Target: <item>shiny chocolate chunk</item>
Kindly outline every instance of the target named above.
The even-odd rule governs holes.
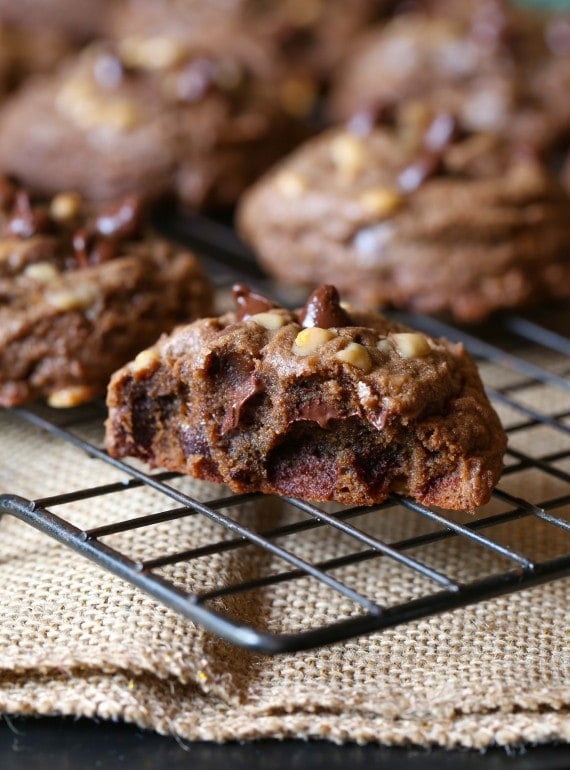
[[[230,431],[238,427],[242,413],[244,407],[252,397],[259,393],[264,392],[265,388],[262,380],[253,373],[251,373],[237,384],[234,389],[228,396],[228,406],[223,418],[220,428],[220,435],[223,436]]]
[[[140,230],[142,215],[142,205],[139,196],[128,196],[117,203],[101,212],[94,222],[94,227],[97,234],[107,238],[128,238],[136,236]]]
[[[347,417],[332,404],[327,404],[325,400],[321,399],[315,399],[302,404],[299,408],[298,413],[298,419],[315,422],[322,428],[326,428],[331,420],[345,419]]]
[[[276,304],[262,295],[251,291],[245,284],[235,284],[232,288],[232,295],[237,306],[237,318],[239,321],[244,320],[253,315],[271,310],[277,306]]]
[[[113,239],[103,238],[92,232],[82,229],[75,232],[72,238],[72,244],[76,261],[80,267],[86,267],[101,264],[115,258],[118,253],[117,242]]]
[[[425,181],[438,173],[441,168],[442,162],[441,156],[436,153],[426,153],[410,164],[403,169],[398,176],[398,184],[401,190],[405,192],[412,192],[422,185]]]
[[[29,194],[23,190],[19,190],[15,194],[13,206],[9,217],[6,223],[6,234],[22,238],[28,238],[38,234],[48,232],[51,228],[52,224],[48,214],[45,210],[33,206],[31,202]]]
[[[425,181],[439,173],[443,166],[443,156],[446,150],[456,138],[458,133],[458,123],[455,117],[449,113],[441,113],[436,115],[427,128],[423,138],[424,152],[401,171],[398,177],[398,185],[403,192],[409,193],[421,186]]]
[[[180,72],[177,79],[176,91],[179,98],[184,101],[191,103],[199,101],[205,97],[215,86],[215,72],[213,64],[210,60],[202,58],[198,58],[187,64]]]
[[[423,142],[426,149],[430,152],[436,153],[444,151],[453,141],[457,132],[457,121],[455,117],[449,113],[440,113],[432,120],[425,133]]]
[[[348,122],[347,127],[351,133],[361,136],[365,136],[369,134],[375,126],[384,125],[394,126],[396,118],[395,110],[393,104],[376,102],[371,103],[354,113]]]
[[[326,328],[350,326],[352,322],[350,317],[340,304],[340,298],[337,289],[331,285],[322,285],[315,290],[309,297],[305,305],[300,314],[299,321],[303,327],[315,327]]]

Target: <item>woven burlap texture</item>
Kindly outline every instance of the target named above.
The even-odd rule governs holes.
[[[262,656],[231,647],[134,588],[10,516],[0,520],[0,711],[13,714],[72,715],[124,720],[185,739],[240,740],[267,737],[307,737],[346,741],[477,747],[570,739],[570,689],[568,616],[570,581],[560,580],[516,594],[315,651],[275,657]],[[0,414],[1,445],[0,490],[36,499],[122,479],[124,475],[9,413]],[[308,615],[318,625],[355,611],[345,600],[311,580],[302,579],[259,592],[226,598],[223,610],[257,626],[276,631],[287,617],[285,630],[301,629]],[[247,580],[275,567],[270,556],[241,549],[169,568],[164,574],[186,588]],[[203,544],[229,536],[200,516],[108,539],[140,558]],[[85,528],[167,508],[167,499],[148,489],[136,489],[59,508],[58,513]],[[409,570],[387,565],[379,572],[375,561],[335,571],[335,575],[359,590],[388,601],[416,595],[429,584]],[[430,552],[430,565],[459,579],[475,576],[498,558],[453,538]],[[523,520],[505,535],[511,547],[543,559],[558,554],[569,542],[553,542],[550,530],[534,520]],[[556,480],[533,471],[504,478],[503,488],[522,495],[531,487],[536,500],[560,494]],[[391,541],[419,533],[417,521],[394,511],[374,514],[379,535]],[[304,535],[300,556],[318,560],[343,551],[343,537],[326,537],[318,530]],[[244,505],[240,521],[257,528],[281,521],[282,509],[265,503]],[[221,492],[210,485],[184,480],[178,484],[185,492],[207,499]],[[86,437],[100,444],[102,426],[95,421]]]

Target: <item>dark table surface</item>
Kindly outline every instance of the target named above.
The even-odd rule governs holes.
[[[338,746],[325,742],[279,741],[262,741],[245,744],[188,743],[146,732],[128,725],[68,719],[11,718],[4,719],[0,726],[0,769],[5,770],[87,770],[94,767],[109,770],[136,768],[142,770],[176,770],[190,767],[194,770],[211,770],[223,768],[242,770],[356,770],[379,766],[384,770],[442,770],[502,770],[507,767],[522,770],[568,770],[570,766],[570,745],[547,746],[513,750],[495,749],[487,752],[404,749],[373,746]]]

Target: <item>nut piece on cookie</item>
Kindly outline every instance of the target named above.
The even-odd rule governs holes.
[[[113,457],[138,457],[153,467],[162,467],[207,480],[226,483],[237,492],[257,491],[358,505],[378,504],[392,492],[403,492],[421,502],[454,509],[473,509],[487,501],[500,475],[507,438],[487,398],[475,366],[462,346],[440,339],[430,339],[380,315],[342,306],[336,289],[328,284],[315,290],[303,308],[291,312],[241,285],[234,287],[237,311],[179,327],[113,375],[108,391],[107,448]],[[280,324],[258,323],[258,315],[280,317]]]
[[[51,407],[69,408],[104,394],[111,373],[176,325],[211,312],[212,290],[194,255],[163,240],[147,227],[139,201],[133,196],[98,208],[88,207],[76,193],[62,193],[44,204],[35,203],[27,193],[9,180],[0,180],[0,188],[5,194],[0,205],[0,309],[0,406],[10,407],[43,397]],[[153,363],[147,352],[136,357],[133,373],[139,377],[148,376]]]

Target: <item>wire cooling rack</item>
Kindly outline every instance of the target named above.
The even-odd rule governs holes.
[[[21,519],[235,645],[267,653],[294,651],[329,644],[511,593],[570,575],[570,349],[568,308],[557,307],[529,317],[510,314],[496,317],[491,327],[461,328],[422,315],[394,313],[395,318],[430,333],[463,342],[479,362],[490,398],[500,412],[509,434],[506,468],[490,503],[475,515],[432,509],[397,495],[375,508],[316,505],[288,498],[278,498],[288,512],[281,520],[262,513],[275,499],[260,495],[222,495],[203,501],[189,496],[174,473],[148,473],[139,466],[110,458],[98,443],[83,438],[81,425],[105,418],[102,404],[61,412],[40,405],[12,410],[16,416],[122,474],[121,480],[32,501],[11,494],[0,496],[0,512]],[[199,216],[168,223],[169,234],[197,248],[221,291],[239,279],[289,304],[298,301],[294,294],[275,286],[261,274],[247,250],[237,241],[230,227]],[[57,512],[78,501],[102,508],[105,497],[135,489],[158,493],[165,504],[145,515],[130,516],[127,503],[124,518],[84,530]],[[110,542],[112,537],[201,518],[204,525],[204,541],[185,549],[140,558]],[[171,570],[230,554],[244,560],[246,551],[260,567],[229,581],[225,573],[216,584],[216,569],[209,571],[207,584],[183,588]],[[303,591],[278,591],[304,582],[317,581],[322,589],[343,597],[343,611],[335,618],[321,612],[298,613]],[[269,602],[277,596],[271,622],[232,611],[230,598],[264,591]],[[434,554],[449,544],[459,546],[461,566],[445,571]],[[522,549],[518,532],[530,523],[537,528],[538,558],[526,539]],[[253,503],[261,513],[254,527],[241,514],[245,503]],[[311,530],[319,530],[320,548],[313,552],[304,547]],[[382,523],[405,520],[410,526],[383,530]],[[290,595],[296,603],[294,610],[282,598]],[[366,581],[356,579],[365,572]]]

